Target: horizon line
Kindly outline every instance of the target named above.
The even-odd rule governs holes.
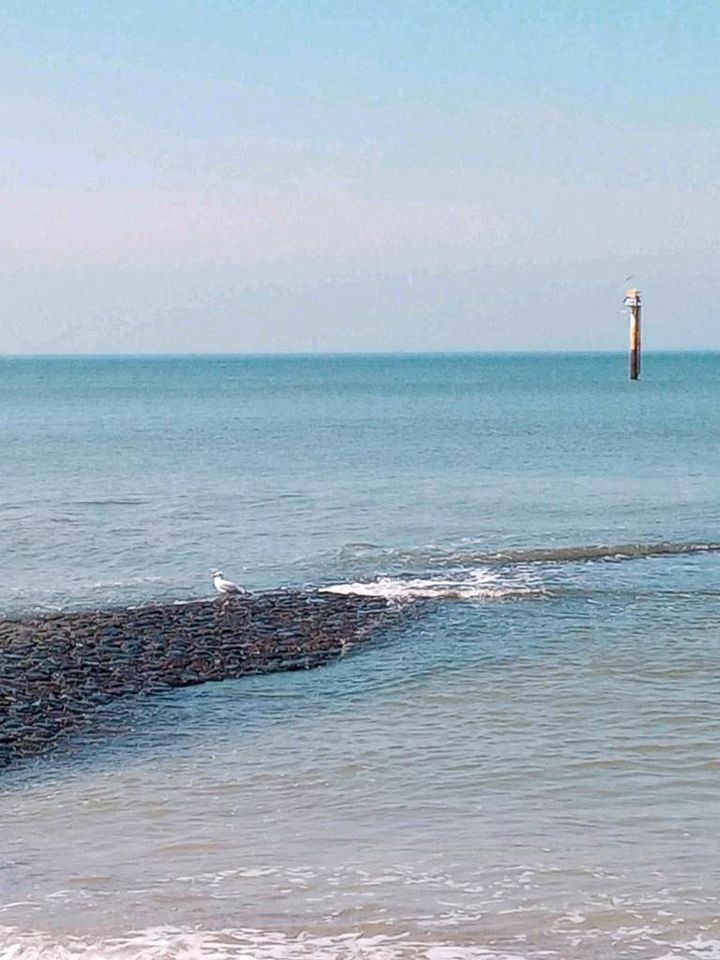
[[[303,358],[426,357],[555,356],[610,356],[627,357],[627,351],[618,349],[560,349],[516,350],[383,350],[327,351],[300,350],[296,351],[257,351],[249,352],[233,351],[211,352],[110,352],[104,353],[82,352],[46,352],[10,353],[0,352],[0,360],[28,359],[170,359],[205,358],[209,359],[236,358],[252,359]],[[673,354],[720,354],[720,347],[699,348],[681,348],[643,349],[643,357]]]

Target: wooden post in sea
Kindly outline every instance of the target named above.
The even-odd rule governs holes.
[[[639,377],[641,360],[641,291],[635,288],[629,288],[626,292],[624,303],[628,310],[630,318],[629,345],[629,378],[636,381]]]

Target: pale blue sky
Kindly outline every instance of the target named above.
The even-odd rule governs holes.
[[[620,308],[624,277],[631,272],[645,293],[645,341],[648,348],[720,348],[718,257],[720,129],[720,5],[708,2],[530,2],[526,0],[400,0],[386,3],[216,0],[139,3],[5,0],[0,11],[3,58],[0,171],[3,309],[1,352],[75,352],[624,349],[626,324]]]

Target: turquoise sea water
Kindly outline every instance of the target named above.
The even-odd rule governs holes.
[[[17,959],[73,956],[172,957],[583,958],[720,957],[720,554],[711,549],[720,538],[720,354],[647,355],[642,383],[630,383],[620,355],[231,358],[0,359],[0,610],[4,613],[208,595],[213,567],[253,588],[301,585],[384,594],[399,603],[426,605],[386,640],[321,671],[211,685],[110,711],[106,735],[78,739],[56,757],[5,775],[0,802],[0,952]]]

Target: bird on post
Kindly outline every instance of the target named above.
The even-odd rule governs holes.
[[[235,582],[225,579],[221,571],[214,571],[212,575],[213,585],[218,594],[226,596],[233,595],[237,595],[246,593],[245,589],[240,586]]]

